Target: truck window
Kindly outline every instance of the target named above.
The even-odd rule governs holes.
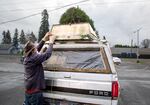
[[[89,50],[91,51],[74,51],[68,50],[70,51],[66,50],[68,51],[53,51],[51,58],[49,59],[45,62],[46,70],[64,71],[67,72],[65,71],[72,72],[91,72],[95,73],[102,72],[108,72],[106,68],[105,61],[103,59],[102,54],[99,50],[93,51]]]

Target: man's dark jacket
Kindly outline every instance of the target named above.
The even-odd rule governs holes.
[[[43,68],[42,63],[43,62],[48,59],[51,55],[52,51],[52,45],[51,43],[48,49],[47,49],[45,53],[40,54],[36,52],[31,55],[31,56],[27,57],[26,56],[24,61],[25,73],[24,75],[25,79],[25,89],[28,90],[33,90],[31,89],[35,90],[33,89],[41,90],[45,88],[44,72]],[[44,45],[44,41],[41,41],[37,47],[37,51],[40,51],[43,45]]]

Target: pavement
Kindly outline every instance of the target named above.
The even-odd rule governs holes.
[[[24,88],[23,79],[23,74],[18,73],[6,72],[0,72],[0,105],[22,105],[24,98],[24,90],[23,86]]]
[[[141,63],[137,64],[136,61],[137,60],[123,60],[121,65],[117,66],[116,67],[118,73],[119,81],[121,89],[119,103],[119,105],[150,105],[150,59],[148,60],[141,60]]]
[[[120,84],[121,88],[120,96],[119,101],[119,105],[150,105],[150,59],[148,60],[141,60],[141,63],[137,64],[135,59],[123,59],[121,65],[116,65],[116,67],[118,74]],[[1,57],[0,55],[0,105],[22,105],[22,104],[24,100],[24,89],[23,76],[24,68],[23,70],[23,65],[19,63],[19,59],[15,57]]]
[[[22,105],[22,104],[24,100],[24,85],[23,80],[24,76],[23,71],[24,73],[23,65],[21,64],[18,56],[2,55],[0,55],[0,105]]]

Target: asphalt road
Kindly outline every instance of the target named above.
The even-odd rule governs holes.
[[[141,63],[137,64],[136,61],[137,60],[123,60],[122,64],[118,66],[116,66],[116,68],[118,72],[119,80],[121,87],[121,92],[119,101],[119,105],[150,105],[150,60],[141,60]]]
[[[116,68],[118,72],[119,80],[121,87],[121,92],[119,101],[119,105],[150,105],[150,60],[143,61],[139,64],[134,63],[137,61],[133,60],[123,60],[122,64],[117,66],[116,67]],[[12,60],[15,58],[8,59],[0,57],[0,105],[22,105],[24,99],[24,95],[23,72],[23,65],[21,64],[19,64],[19,60],[18,59]]]

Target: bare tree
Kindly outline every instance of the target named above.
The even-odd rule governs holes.
[[[150,39],[144,39],[141,43],[141,45],[145,48],[149,48],[150,46]]]

